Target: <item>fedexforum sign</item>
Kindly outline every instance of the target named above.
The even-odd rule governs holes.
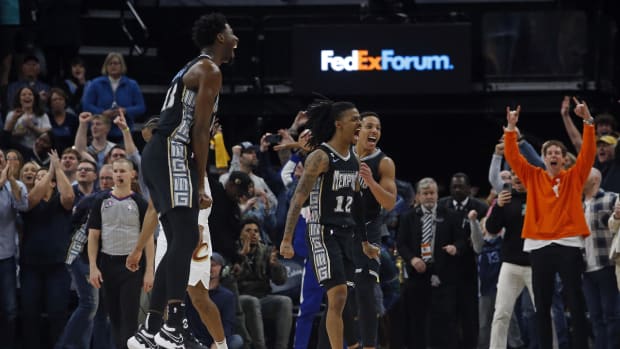
[[[339,56],[335,55],[334,50],[321,50],[320,57],[320,63],[321,71],[349,72],[362,71],[443,71],[454,69],[449,55],[414,55],[408,56],[395,54],[395,50],[391,49],[382,49],[379,56],[372,56],[368,54],[369,50],[351,50],[350,56]]]
[[[335,96],[339,95],[434,94],[465,93],[471,91],[471,52],[470,23],[444,23],[440,24],[392,25],[369,25],[295,26],[292,39],[293,91],[300,94],[318,92],[325,95]]]

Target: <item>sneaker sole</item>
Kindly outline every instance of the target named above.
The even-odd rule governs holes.
[[[151,347],[145,346],[141,343],[137,341],[138,340],[134,338],[136,337],[132,337],[127,340],[127,345],[128,349],[153,349],[158,347]]]
[[[165,349],[184,349],[186,348],[184,344],[180,344],[180,345],[169,341],[165,338],[161,337],[159,333],[157,333],[154,338],[155,342],[160,348]]]

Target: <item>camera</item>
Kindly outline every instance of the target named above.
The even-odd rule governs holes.
[[[279,144],[282,140],[282,136],[278,134],[271,134],[265,137],[266,141],[267,142],[271,145],[275,145]]]

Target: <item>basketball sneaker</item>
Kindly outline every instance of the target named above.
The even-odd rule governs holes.
[[[185,349],[185,341],[187,334],[183,328],[179,328],[171,327],[166,324],[164,324],[154,338],[155,343],[161,348],[166,349]]]
[[[127,347],[130,349],[156,349],[157,345],[155,342],[154,335],[149,333],[148,332],[143,324],[141,324],[138,329],[134,336],[130,337],[127,341]]]

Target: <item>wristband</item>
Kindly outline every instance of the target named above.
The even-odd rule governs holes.
[[[589,125],[593,125],[594,121],[594,118],[592,117],[588,118],[590,119],[585,119],[584,118],[583,123]]]
[[[130,129],[131,128],[127,127],[123,129],[121,130],[123,131],[130,131]]]

